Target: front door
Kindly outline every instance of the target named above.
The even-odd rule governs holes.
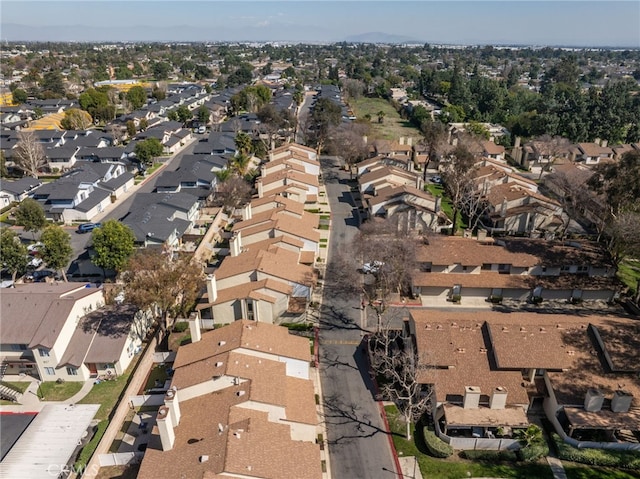
[[[96,375],[97,375],[97,367],[95,363],[87,363],[88,368],[91,376]]]

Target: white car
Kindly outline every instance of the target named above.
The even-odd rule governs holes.
[[[364,263],[362,269],[363,273],[367,274],[372,273],[374,274],[378,272],[380,268],[384,265],[384,262],[378,261],[372,261],[374,262]]]
[[[436,184],[442,184],[442,178],[439,176],[432,176],[434,177],[430,178],[430,181]]]
[[[32,257],[28,263],[27,262],[27,267],[36,268],[38,268],[41,264],[42,266],[43,261],[41,258],[37,257]]]

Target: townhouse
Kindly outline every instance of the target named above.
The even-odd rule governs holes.
[[[316,442],[319,424],[314,397],[314,388],[309,371],[310,352],[307,339],[289,335],[287,330],[278,326],[243,320],[213,331],[202,334],[196,319],[190,322],[192,343],[180,347],[177,352],[171,386],[160,409],[138,475],[140,479],[184,475],[188,477],[238,477],[272,479],[287,477],[303,479],[318,479],[322,477],[320,447]]]
[[[433,411],[437,432],[442,439],[459,449],[478,447],[488,449],[519,448],[513,430],[528,427],[528,411],[544,412],[562,438],[576,447],[637,449],[637,440],[631,438],[640,428],[640,386],[638,361],[633,352],[639,345],[639,325],[628,318],[592,315],[487,312],[480,319],[475,312],[454,313],[442,310],[411,310],[406,332],[415,350],[419,370],[418,381],[433,388],[435,407]]]
[[[122,375],[140,348],[145,335],[151,325],[152,319],[127,306],[105,306],[102,288],[89,287],[83,283],[32,283],[17,285],[13,288],[5,289],[0,297],[2,340],[0,351],[5,374],[29,374],[43,381],[54,381],[58,379],[73,381],[85,381],[94,375]]]
[[[615,267],[609,255],[600,245],[584,241],[559,241],[540,239],[518,238],[500,239],[429,236],[416,248],[417,270],[413,276],[413,293],[420,297],[423,305],[445,304],[449,301],[460,302],[469,301],[476,305],[491,301],[498,302],[503,300],[541,302],[546,300],[578,302],[583,301],[612,301],[620,285],[615,276]]]

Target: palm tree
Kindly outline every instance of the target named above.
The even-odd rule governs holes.
[[[377,113],[378,123],[383,123],[384,119],[384,118],[386,115],[387,114],[383,111],[381,110]]]
[[[224,182],[232,176],[233,171],[229,168],[225,168],[225,169],[217,171],[215,174],[217,178],[219,183],[223,183]]]
[[[517,430],[515,434],[518,440],[523,447],[529,447],[535,444],[537,444],[543,441],[543,436],[542,431],[536,424],[531,424],[525,429]]]
[[[238,132],[235,138],[235,143],[236,147],[241,155],[248,155],[252,150],[253,146],[251,136],[246,133],[242,132]]]
[[[248,172],[249,168],[251,164],[251,157],[246,154],[240,153],[234,157],[230,165],[233,171],[239,175],[239,176],[244,177]]]

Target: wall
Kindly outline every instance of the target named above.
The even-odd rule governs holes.
[[[180,389],[180,401],[184,401],[216,391],[221,390],[234,385],[235,378],[230,376],[222,376],[222,377],[191,386]]]

